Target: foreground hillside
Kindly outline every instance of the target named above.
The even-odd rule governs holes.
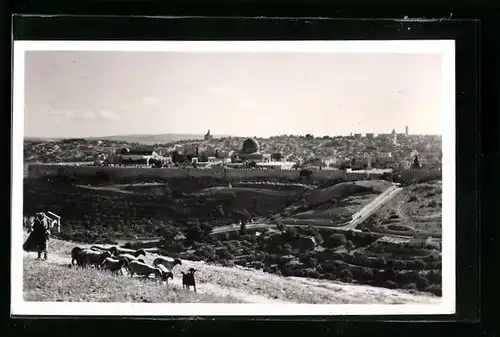
[[[60,240],[54,239],[50,243],[51,251],[48,261],[37,261],[35,253],[24,253],[24,299],[30,301],[86,301],[109,302],[168,302],[243,303],[263,303],[267,302],[280,303],[369,304],[438,304],[441,298],[428,294],[417,294],[413,291],[395,290],[350,284],[333,281],[290,277],[286,278],[264,272],[237,267],[231,268],[212,265],[207,263],[184,260],[182,266],[174,271],[174,280],[169,280],[168,286],[151,280],[143,280],[122,275],[114,275],[93,269],[83,270],[70,266],[70,251],[76,244]],[[199,270],[197,277],[197,294],[182,290],[180,272],[190,267],[194,267]],[[144,260],[151,261],[155,254],[148,254]]]

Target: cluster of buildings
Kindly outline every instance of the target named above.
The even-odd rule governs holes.
[[[405,126],[405,134],[399,134],[394,130],[387,134],[356,134],[346,137],[327,137],[305,140],[291,136],[276,137],[264,141],[264,150],[258,140],[254,138],[247,138],[241,144],[241,139],[236,138],[214,139],[209,129],[203,140],[183,142],[162,148],[158,153],[153,147],[133,148],[123,148],[115,153],[113,162],[123,165],[143,165],[161,167],[176,165],[192,165],[198,168],[206,168],[214,166],[238,167],[247,166],[265,169],[288,169],[299,166],[323,169],[345,169],[360,170],[401,168],[406,169],[410,168],[414,162],[415,157],[421,157],[421,152],[437,158],[435,162],[440,162],[440,153],[432,154],[432,147],[440,148],[440,136],[409,135],[409,126]],[[288,148],[290,153],[285,153]]]

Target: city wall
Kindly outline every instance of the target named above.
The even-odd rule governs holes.
[[[105,174],[111,177],[122,178],[145,177],[162,179],[175,178],[187,178],[189,177],[221,179],[231,181],[245,179],[277,179],[300,180],[300,170],[263,170],[241,169],[205,169],[183,168],[148,168],[126,167],[99,167],[85,166],[63,165],[39,164],[30,164],[28,168],[28,178],[35,178],[57,176],[92,177],[98,174]],[[312,180],[328,180],[340,178],[350,181],[367,179],[367,173],[348,172],[335,170],[323,170],[312,172]],[[378,178],[382,174],[370,174],[370,178]]]

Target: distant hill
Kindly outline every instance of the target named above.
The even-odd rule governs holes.
[[[204,137],[204,135],[196,134],[173,134],[167,134],[140,135],[119,135],[99,137],[92,137],[87,139],[109,140],[118,141],[123,141],[131,143],[153,144],[158,143],[167,143],[185,140],[202,140]],[[226,135],[214,135],[214,138],[229,137]]]
[[[91,137],[85,137],[85,139],[90,140],[99,140],[120,141],[124,141],[128,143],[138,143],[151,145],[157,143],[167,143],[185,140],[202,140],[204,137],[204,135],[196,134],[173,134],[154,134],[150,135],[146,134],[142,135],[141,134],[133,135],[115,135],[111,136]],[[25,140],[52,140],[65,139],[63,138],[54,138],[26,137]],[[214,138],[230,137],[227,135],[214,135]]]

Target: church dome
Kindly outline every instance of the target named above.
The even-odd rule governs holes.
[[[256,139],[250,138],[249,138],[244,141],[242,149],[242,153],[250,154],[251,153],[255,153],[260,151],[260,146]]]

